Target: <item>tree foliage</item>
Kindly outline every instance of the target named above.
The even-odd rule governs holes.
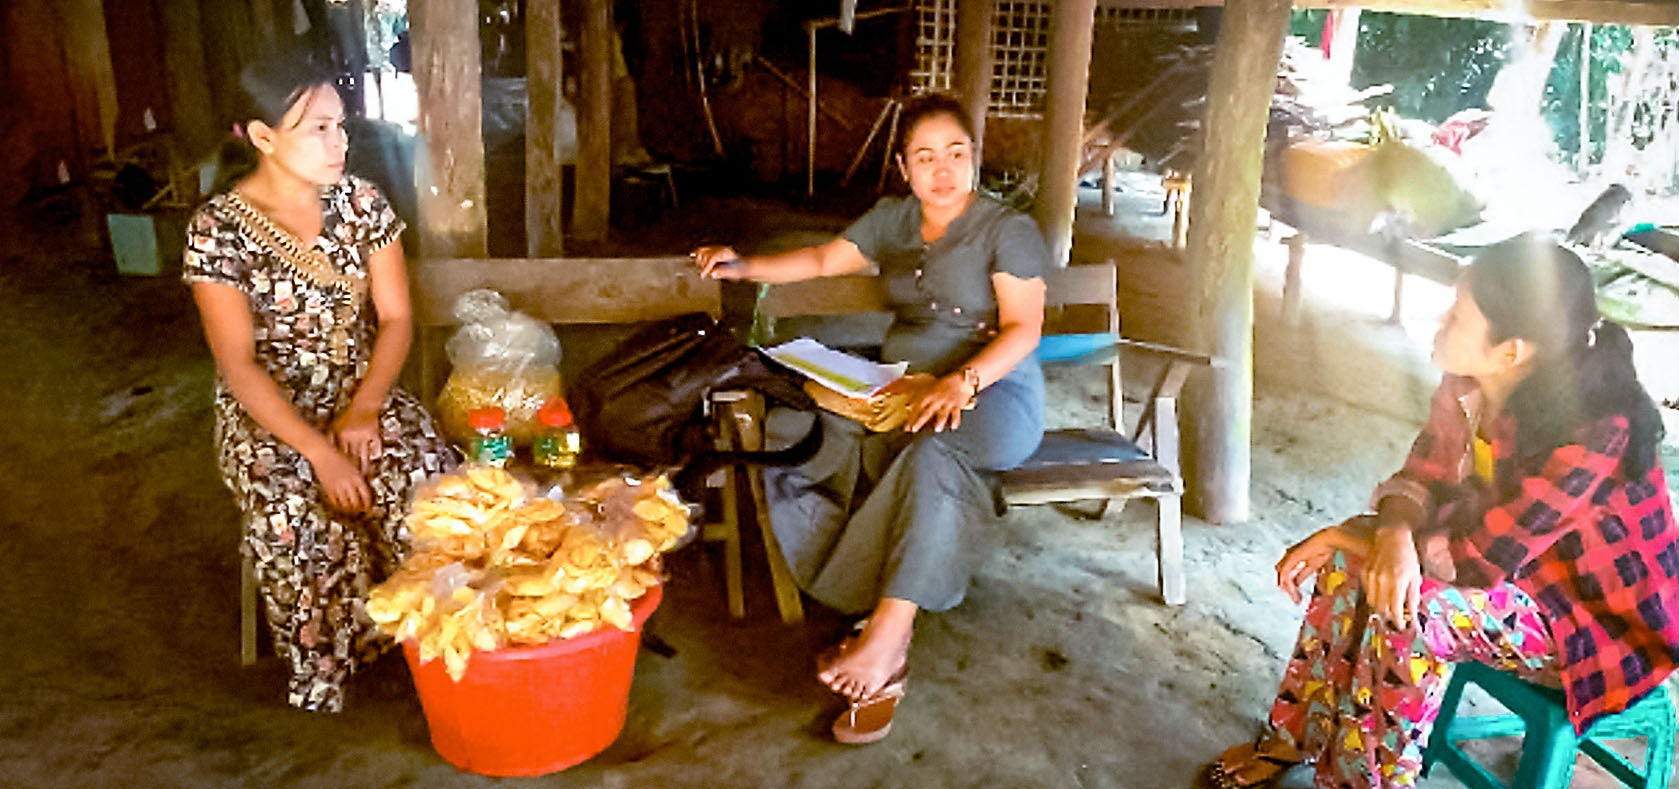
[[[1353,66],[1352,87],[1391,83],[1395,89],[1385,100],[1402,116],[1438,123],[1459,110],[1484,106],[1495,77],[1510,56],[1513,27],[1501,22],[1368,12],[1361,14],[1358,47]],[[1612,105],[1621,98],[1624,65],[1634,37],[1625,25],[1592,25],[1591,30],[1588,118],[1593,159],[1601,157]],[[1563,35],[1543,94],[1541,113],[1546,120],[1561,153],[1574,155],[1579,149],[1581,38],[1587,26],[1575,23]],[[1320,43],[1328,11],[1295,11],[1290,33]],[[1634,144],[1654,135],[1666,96],[1635,113]],[[1658,58],[1679,57],[1679,37],[1672,28],[1657,33]]]

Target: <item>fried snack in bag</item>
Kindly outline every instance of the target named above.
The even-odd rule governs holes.
[[[538,644],[593,632],[603,627],[633,629],[632,603],[660,581],[658,553],[671,549],[689,532],[691,513],[663,476],[645,480],[614,472],[580,487],[562,500],[531,495],[529,486],[501,468],[472,466],[420,487],[407,522],[416,550],[398,573],[372,590],[366,612],[382,630],[401,640],[417,640],[422,662],[442,658],[450,674],[459,680],[473,651]]]
[[[562,394],[559,372],[560,346],[551,327],[527,314],[511,310],[507,300],[494,290],[480,289],[460,294],[452,308],[460,327],[445,346],[453,370],[439,395],[437,411],[445,434],[457,443],[466,444],[473,434],[466,417],[471,411],[488,406],[501,407],[507,416],[506,431],[517,444],[529,446],[539,429],[536,414],[546,402]]]

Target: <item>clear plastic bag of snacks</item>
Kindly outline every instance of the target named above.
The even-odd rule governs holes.
[[[454,303],[453,314],[461,325],[445,346],[453,369],[438,398],[438,411],[445,433],[457,443],[465,444],[473,434],[467,415],[474,410],[490,406],[502,408],[506,416],[506,431],[517,444],[529,446],[540,427],[536,416],[545,402],[562,394],[559,372],[560,345],[551,327],[527,314],[511,310],[505,298],[494,290],[478,289],[461,294]]]

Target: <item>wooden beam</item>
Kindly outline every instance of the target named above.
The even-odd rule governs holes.
[[[526,0],[525,13],[528,109],[526,123],[525,178],[525,223],[528,255],[534,258],[557,257],[563,254],[563,163],[558,147],[557,133],[562,79],[561,18],[560,0]]]
[[[690,259],[684,256],[658,258],[556,259],[429,259],[415,262],[411,268],[415,325],[423,328],[456,325],[452,312],[454,299],[461,293],[480,288],[494,288],[508,299],[512,308],[549,323],[630,323],[690,312],[720,313],[720,281],[702,278]]]
[[[982,164],[984,134],[993,77],[993,31],[996,0],[961,0],[957,5],[956,58],[952,84],[963,103],[973,127],[974,137],[973,165],[977,174]]]
[[[409,0],[414,77],[419,95],[418,131],[424,143],[424,154],[416,157],[416,182],[418,186],[421,254],[431,257],[482,257],[487,255],[487,222],[484,203],[486,189],[482,132],[480,43],[478,32],[478,7],[475,0]]]
[[[611,173],[612,45],[611,0],[581,0],[578,6],[580,25],[578,36],[580,57],[580,75],[577,94],[578,152],[574,175],[575,183],[572,211],[572,236],[578,240],[599,241],[606,237],[610,212]]]
[[[1063,0],[1053,5],[1050,30],[1044,122],[1044,147],[1040,167],[1040,188],[1035,216],[1048,244],[1054,266],[1066,266],[1070,255],[1082,146],[1082,123],[1086,102],[1096,0]]]
[[[1209,81],[1203,152],[1193,174],[1197,197],[1192,203],[1187,254],[1191,276],[1190,300],[1192,305],[1190,349],[1207,349],[1223,365],[1192,383],[1186,392],[1188,493],[1204,519],[1214,523],[1242,522],[1248,518],[1251,447],[1254,248],[1266,123],[1290,8],[1290,0],[1232,0],[1225,6]]]

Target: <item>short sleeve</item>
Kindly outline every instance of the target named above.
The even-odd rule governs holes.
[[[229,218],[220,215],[218,201],[212,200],[199,207],[189,220],[182,255],[182,280],[189,284],[203,282],[232,286],[247,294],[250,293],[247,274],[247,257],[243,252],[236,223]]]
[[[376,251],[388,245],[399,237],[406,227],[405,222],[396,214],[388,200],[379,188],[373,182],[351,175],[351,201],[359,219],[364,226],[363,239],[369,251]]]
[[[901,198],[887,197],[881,199],[866,213],[843,231],[840,236],[855,244],[866,259],[876,263],[878,254],[887,246],[892,235],[901,229],[904,219],[906,201],[914,198]]]
[[[991,273],[1005,273],[1021,279],[1041,278],[1049,265],[1049,253],[1039,229],[1035,222],[1026,215],[1011,211],[1002,218],[999,226],[995,250],[991,263]]]

